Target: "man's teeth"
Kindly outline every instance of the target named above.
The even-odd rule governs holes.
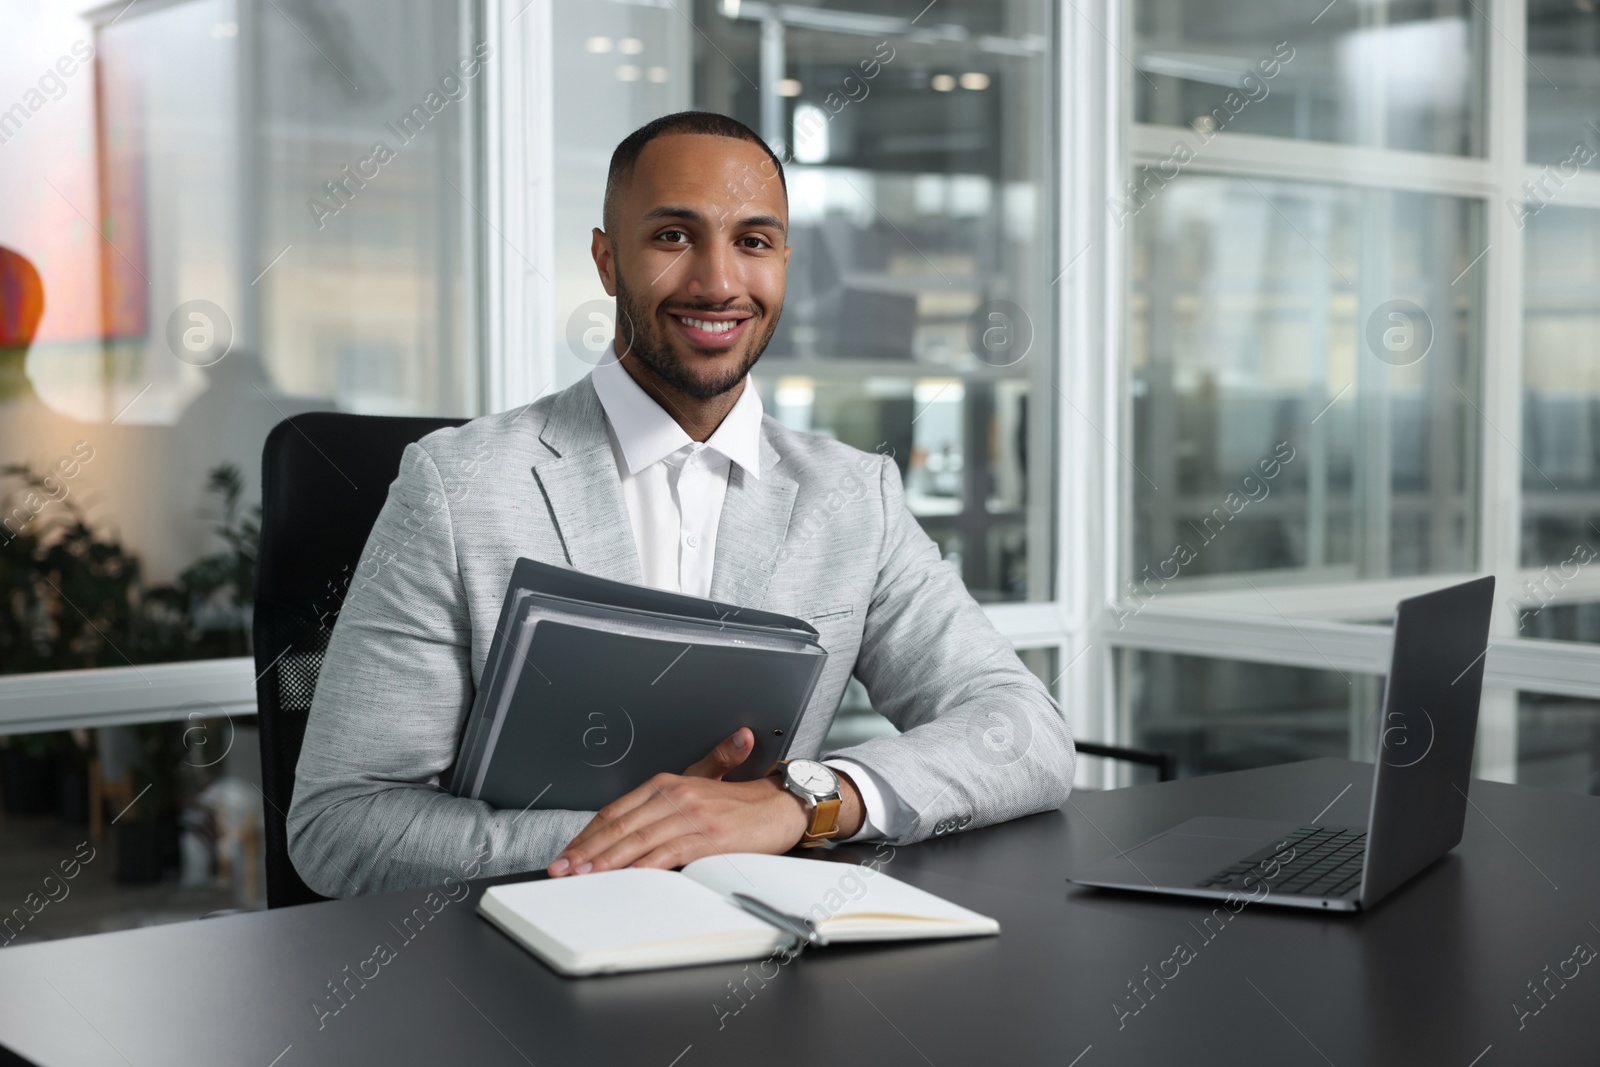
[[[744,320],[721,320],[717,321],[703,320],[688,317],[680,316],[680,321],[691,327],[710,333],[725,333],[737,327]]]

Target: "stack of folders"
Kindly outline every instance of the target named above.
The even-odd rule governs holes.
[[[515,566],[450,781],[451,792],[505,809],[596,810],[662,772],[682,773],[742,725],[755,734],[754,753],[726,779],[753,780],[784,758],[827,657],[815,629],[801,619],[595,577],[522,558]]]

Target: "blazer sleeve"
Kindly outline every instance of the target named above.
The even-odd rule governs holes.
[[[892,843],[909,843],[955,830],[995,823],[1065,805],[1074,778],[1075,752],[1065,717],[1045,685],[1024,667],[1008,640],[996,630],[963,583],[907,509],[897,466],[884,456],[881,477],[885,532],[855,672],[866,688],[874,708],[900,729],[899,736],[882,737],[829,755],[863,764],[886,784],[896,807]]]
[[[306,884],[326,897],[440,884],[448,876],[469,877],[527,871],[548,864],[593,815],[585,811],[498,811],[481,801],[455,797],[440,787],[440,778],[454,763],[459,734],[475,696],[469,606],[457,563],[449,499],[437,467],[424,446],[411,444],[369,539],[333,632],[316,687],[287,820],[290,858]]]

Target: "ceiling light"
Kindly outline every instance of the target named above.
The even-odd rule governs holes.
[[[667,68],[658,66],[648,68],[646,75],[649,81],[659,84],[667,82],[669,77],[669,73]]]
[[[793,157],[795,162],[805,164],[818,164],[826,162],[830,153],[829,136],[829,115],[812,103],[798,103],[794,111],[794,126]]]
[[[938,74],[933,76],[930,83],[933,90],[940,92],[946,92],[953,91],[956,87],[956,80],[952,75],[946,74]]]
[[[968,72],[961,75],[959,81],[962,88],[969,90],[979,91],[987,89],[990,85],[990,77],[984,72]]]
[[[624,38],[620,43],[620,51],[625,54],[634,55],[640,54],[643,50],[644,46],[643,41],[637,38]]]
[[[609,37],[603,36],[592,36],[586,40],[586,48],[588,52],[595,54],[601,54],[610,52],[613,46],[613,42]]]
[[[779,79],[776,85],[776,93],[782,97],[794,97],[799,96],[802,90],[802,85],[799,80],[791,78]]]
[[[629,82],[637,81],[640,76],[640,68],[634,65],[626,64],[616,68],[616,76],[620,81]]]

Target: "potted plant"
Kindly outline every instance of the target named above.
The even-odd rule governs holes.
[[[146,584],[140,561],[111,531],[92,525],[77,496],[61,497],[46,515],[0,533],[0,673],[20,673],[248,655],[250,651],[250,599],[259,527],[260,506],[242,507],[243,479],[237,468],[225,463],[210,471],[206,489],[221,506],[214,529],[224,548],[184,569],[171,584]],[[178,864],[178,814],[186,784],[181,778],[184,723],[132,727],[139,750],[131,796],[139,798],[115,822],[118,881],[151,882]],[[63,810],[63,817],[77,822],[86,816],[87,743],[75,744],[67,733],[0,740],[0,777],[6,810],[19,814]],[[44,478],[26,464],[0,465],[0,475],[18,479],[35,497],[57,498]]]

